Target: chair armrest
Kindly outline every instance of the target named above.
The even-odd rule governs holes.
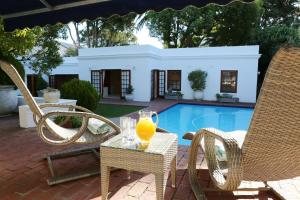
[[[183,136],[182,138],[188,140],[193,140],[194,136],[195,136],[195,132],[186,132]]]
[[[201,129],[194,135],[190,149],[190,154],[188,166],[189,177],[191,182],[192,188],[196,196],[203,193],[197,179],[198,179],[197,174],[196,166],[198,153],[198,148],[201,147],[200,142],[204,137],[205,158],[206,159],[210,175],[213,181],[217,187],[223,190],[232,190],[237,189],[240,184],[242,180],[243,175],[242,160],[242,151],[239,147],[235,139],[227,136],[225,132],[212,128],[206,129]],[[216,156],[215,139],[216,139],[223,143],[225,150],[227,158],[228,166],[228,172],[225,179]]]
[[[74,111],[75,109],[81,111],[90,113],[94,113],[88,109],[85,108],[80,106],[75,105],[63,104],[56,104],[50,103],[46,103],[44,104],[40,104],[39,106],[41,109],[46,108],[67,108],[69,112],[70,111]],[[33,119],[36,125],[37,125],[39,119],[38,118],[34,113],[33,115]],[[61,122],[60,125],[64,125],[66,122],[70,120],[70,117],[66,117],[66,119]]]
[[[39,106],[41,109],[50,107],[55,108],[67,108],[70,110],[68,111],[73,111],[74,109],[90,113],[94,113],[88,109],[85,108],[80,106],[67,104],[55,104],[47,103],[45,104],[40,104]]]
[[[88,121],[90,118],[94,118],[102,121],[106,123],[112,127],[116,132],[116,133],[120,133],[120,129],[118,126],[108,119],[104,117],[97,115],[93,113],[84,112],[68,111],[53,111],[51,112],[46,113],[48,114],[43,115],[37,123],[37,127],[39,136],[46,142],[50,144],[57,145],[65,145],[70,144],[75,142],[83,135],[86,130],[88,125]],[[70,138],[64,139],[66,140],[61,140],[59,141],[47,138],[44,133],[43,128],[46,127],[52,134],[56,134],[59,135],[47,122],[47,118],[49,121],[49,117],[54,116],[58,116],[56,115],[70,117],[75,116],[82,117],[82,124],[81,126],[75,134]]]

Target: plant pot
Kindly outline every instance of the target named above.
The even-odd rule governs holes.
[[[44,99],[46,103],[57,103],[59,101],[60,97],[60,92],[59,90],[51,91],[44,90]]]
[[[202,100],[204,95],[203,91],[194,91],[194,99],[198,100]]]
[[[125,97],[126,100],[129,101],[133,101],[134,97],[133,94],[126,94]]]
[[[6,85],[8,86],[0,86],[0,116],[2,115],[6,115],[11,113],[15,111],[17,107],[18,103],[17,92],[14,88],[14,86]]]

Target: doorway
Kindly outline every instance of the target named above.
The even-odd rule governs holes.
[[[152,100],[158,98],[163,98],[165,94],[165,80],[166,76],[165,75],[165,71],[163,70],[152,70],[151,73],[151,98]]]
[[[108,98],[119,99],[121,95],[121,70],[103,70],[103,92],[103,98]]]
[[[38,76],[35,74],[28,74],[27,77],[27,87],[32,95],[33,96],[37,96],[37,80]]]
[[[91,82],[92,84],[100,95],[104,98],[118,99],[123,98],[125,97],[126,91],[131,82],[131,71],[129,70],[113,69],[108,69],[106,70],[92,70],[91,73]]]

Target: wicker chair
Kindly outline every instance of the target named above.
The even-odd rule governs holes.
[[[60,152],[48,154],[46,157],[52,178],[47,180],[49,185],[52,185],[64,182],[99,174],[100,170],[87,171],[82,173],[71,174],[66,176],[57,176],[53,169],[52,160],[87,153],[93,153],[96,157],[97,161],[99,161],[99,154],[97,150],[100,143],[117,134],[120,133],[120,128],[115,124],[106,118],[95,114],[90,111],[89,110],[79,106],[52,104],[45,104],[38,106],[23,81],[14,67],[6,62],[0,60],[0,68],[11,78],[23,95],[26,102],[33,113],[35,122],[36,122],[39,137],[45,142],[52,145],[87,144],[93,143],[95,147],[87,147],[79,149]],[[80,128],[76,129],[67,129],[54,123],[50,118],[58,115],[67,117],[60,125],[62,125],[72,116],[76,116],[82,118],[82,124]],[[106,123],[111,127],[110,130],[102,134],[92,134],[87,128],[89,119],[93,118]],[[52,107],[68,109],[70,111],[58,111],[48,112],[46,115],[41,108]],[[48,129],[45,133],[44,129]]]
[[[300,48],[292,47],[286,47],[280,49],[272,59],[261,90],[248,131],[242,144],[238,144],[237,140],[230,137],[223,132],[215,129],[202,129],[195,133],[192,140],[188,168],[190,182],[194,193],[197,199],[205,199],[204,190],[200,186],[197,180],[197,171],[196,167],[197,155],[200,141],[204,138],[204,145],[205,157],[211,178],[217,187],[222,190],[232,191],[235,190],[246,190],[238,188],[242,180],[249,181],[263,181],[267,187],[259,189],[270,189],[267,184],[267,181],[275,181],[284,179],[288,179],[300,176],[300,73]],[[221,141],[224,146],[227,158],[227,170],[223,170],[221,165],[216,156],[215,144],[215,140]],[[183,138],[190,138],[192,133],[188,133]]]

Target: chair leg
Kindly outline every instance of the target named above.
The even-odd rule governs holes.
[[[97,163],[99,166],[99,154],[97,150],[98,147],[91,147],[87,148],[84,148],[73,150],[66,151],[53,153],[46,155],[46,157],[48,164],[49,169],[51,174],[51,178],[47,180],[48,185],[54,185],[66,182],[75,180],[92,176],[101,174],[100,173],[99,167],[93,170],[89,170],[81,172],[69,174],[68,175],[58,176],[55,172],[53,165],[53,161],[56,159],[61,159],[69,157],[72,157],[84,154],[92,153],[95,157]]]

